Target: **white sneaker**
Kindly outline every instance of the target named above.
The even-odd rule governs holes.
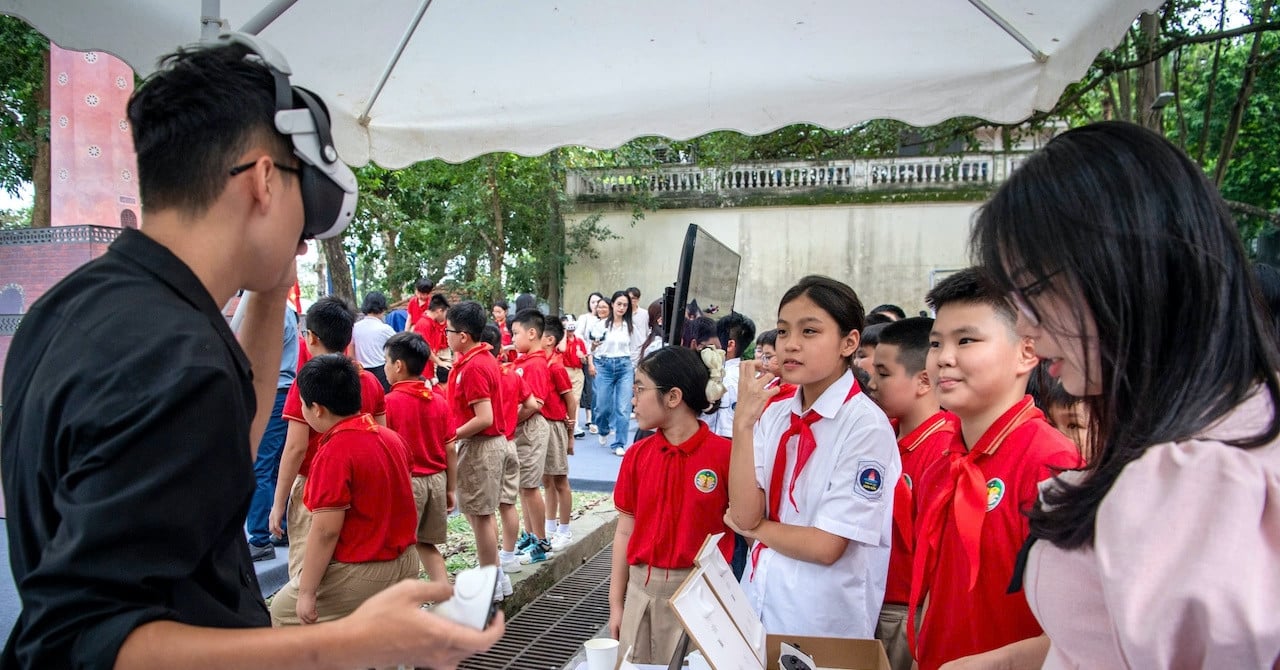
[[[501,574],[500,589],[503,598],[513,595],[513,586],[509,576],[505,573]]]
[[[553,533],[550,543],[553,551],[561,551],[572,543],[573,539],[571,533]]]
[[[510,560],[501,562],[501,569],[505,576],[507,574],[512,574],[521,572],[522,568],[519,558],[520,554],[518,554]]]
[[[614,454],[619,457],[625,456],[626,450],[624,447],[618,447],[614,449]]]
[[[608,434],[599,434],[599,442],[602,447],[608,444],[609,440]]]

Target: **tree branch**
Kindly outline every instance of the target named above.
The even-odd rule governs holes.
[[[1269,210],[1247,203],[1230,200],[1225,200],[1229,210],[1233,212],[1255,217],[1267,221],[1273,225],[1280,226],[1280,212],[1276,212]]]

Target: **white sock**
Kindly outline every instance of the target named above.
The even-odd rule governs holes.
[[[513,561],[517,558],[515,552],[508,552],[504,550],[500,550],[500,562],[504,562],[504,563]]]
[[[546,535],[550,535],[556,531],[556,522],[552,521],[547,521],[545,524]]]
[[[559,524],[557,530],[558,533],[564,535],[571,535],[570,526],[567,524]]]

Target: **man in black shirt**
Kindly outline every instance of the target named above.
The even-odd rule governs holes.
[[[24,607],[3,653],[4,668],[263,667],[306,668],[409,664],[448,667],[495,642],[503,630],[500,621],[485,632],[470,630],[421,611],[422,602],[448,599],[448,586],[407,581],[382,592],[345,620],[288,630],[250,629],[269,625],[242,528],[254,484],[251,447],[260,436],[273,399],[283,333],[278,309],[294,279],[294,255],[304,250],[303,237],[315,234],[306,152],[279,131],[280,78],[244,44],[227,44],[178,54],[134,94],[128,109],[136,146],[144,216],[141,231],[126,230],[103,256],[72,273],[32,306],[12,341],[4,377],[0,460],[8,512],[11,564]],[[247,313],[238,342],[218,309],[240,289],[247,289]]]

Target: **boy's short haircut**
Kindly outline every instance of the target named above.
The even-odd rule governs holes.
[[[415,291],[422,293],[431,293],[435,287],[435,283],[431,280],[427,278],[419,278],[415,284]]]
[[[753,321],[744,315],[735,311],[732,311],[716,322],[716,332],[721,348],[727,350],[729,340],[735,341],[737,348],[736,352],[739,357],[747,350],[756,334],[756,327]]]
[[[765,331],[758,336],[756,343],[757,348],[764,346],[776,347],[777,333],[777,329],[771,329]]]
[[[332,353],[343,352],[351,342],[355,316],[350,307],[342,299],[335,296],[324,296],[316,301],[307,311],[306,318],[307,329],[316,336],[327,350]]]
[[[704,316],[691,320],[686,327],[687,340],[686,345],[691,348],[697,348],[699,344],[705,341],[716,337],[716,332],[715,321],[709,317]]]
[[[641,296],[641,292],[639,288],[632,286],[634,287],[628,287],[625,292],[629,297],[638,300]]]
[[[504,311],[510,311],[509,304],[506,300],[500,299],[494,301],[491,306],[501,307]]]
[[[244,152],[257,143],[264,144],[274,161],[287,167],[296,164],[290,142],[275,129],[275,78],[258,59],[246,58],[248,47],[235,44],[211,48],[181,49],[166,58],[130,98],[126,111],[136,153],[139,189],[144,213],[172,209],[193,214],[205,213],[223,191],[231,177],[228,170]],[[280,175],[287,181],[298,177],[288,173]]]
[[[478,342],[482,330],[487,322],[487,315],[480,303],[473,301],[463,301],[450,307],[446,314],[447,321],[452,325],[453,329],[469,335],[473,340]]]
[[[913,317],[886,324],[879,334],[879,345],[898,346],[898,361],[909,375],[914,375],[924,370],[930,346],[930,335],[933,325],[933,318]]]
[[[491,323],[487,323],[483,328],[480,337],[478,341],[490,345],[493,355],[501,357],[501,334],[497,326]]]
[[[412,332],[400,332],[387,339],[384,348],[387,360],[391,362],[399,361],[404,363],[407,372],[412,376],[416,377],[421,376],[423,371],[430,356],[430,349],[425,340],[420,334]]]
[[[868,325],[863,328],[860,338],[860,346],[871,347],[877,346],[880,340],[880,334],[889,323],[879,323]]]
[[[447,299],[443,294],[433,294],[430,299],[428,305],[428,311],[433,311],[439,309],[444,309],[446,310],[450,307]]]
[[[1012,305],[987,272],[979,267],[970,267],[948,276],[933,287],[926,296],[926,304],[936,313],[949,303],[989,305],[997,315],[1004,320],[1011,329],[1016,328],[1017,316]]]
[[[517,325],[523,328],[530,328],[535,331],[537,337],[541,337],[544,333],[547,321],[542,312],[535,308],[527,308],[518,312],[512,320],[512,325]]]
[[[899,306],[892,304],[882,304],[870,310],[870,314],[882,314],[884,313],[896,315],[897,320],[901,320],[906,318],[905,311]]]
[[[866,320],[866,326],[881,325],[894,322],[894,320],[888,316],[882,313],[876,313],[874,312],[867,315]]]
[[[543,336],[551,336],[555,338],[555,343],[552,345],[557,347],[564,337],[565,331],[565,325],[558,319],[551,318],[545,320],[543,332]]]
[[[361,406],[361,387],[360,372],[353,361],[339,353],[322,354],[311,359],[299,370],[296,379],[302,402],[308,407],[318,403],[336,416],[347,417],[359,413]]]

